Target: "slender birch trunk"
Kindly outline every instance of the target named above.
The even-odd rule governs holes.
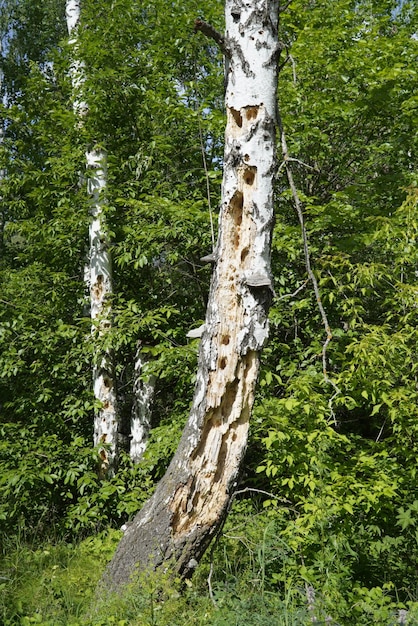
[[[108,248],[108,239],[103,211],[105,203],[105,192],[107,185],[107,163],[106,154],[103,149],[97,147],[86,150],[87,189],[90,205],[91,220],[89,230],[89,266],[85,274],[86,285],[90,294],[90,311],[92,323],[92,335],[95,347],[93,374],[93,385],[94,397],[98,402],[94,422],[94,445],[107,444],[100,450],[101,462],[100,474],[103,476],[114,467],[117,459],[118,429],[117,402],[112,358],[109,350],[102,348],[101,344],[105,333],[110,329],[111,307],[109,299],[112,293],[112,273],[111,260]],[[67,0],[66,7],[67,26],[74,55],[71,72],[74,95],[74,110],[79,118],[80,128],[83,124],[83,119],[88,113],[88,107],[83,98],[83,87],[86,81],[84,64],[77,56],[77,30],[80,20],[80,0]]]
[[[142,351],[139,343],[135,357],[134,371],[133,400],[131,419],[130,440],[130,457],[136,463],[140,461],[146,448],[151,428],[151,410],[154,394],[156,378],[152,375],[150,376],[144,375],[144,368],[146,364],[146,360]]]
[[[135,572],[170,562],[181,576],[190,575],[225,517],[246,447],[249,423],[258,371],[260,352],[268,336],[268,313],[272,290],[270,256],[273,219],[273,182],[275,167],[275,136],[278,41],[278,0],[255,0],[245,3],[240,0],[226,0],[226,32],[224,38],[204,22],[196,22],[196,28],[214,38],[223,48],[227,63],[225,155],[219,230],[205,326],[201,339],[196,387],[190,416],[174,458],[152,497],[137,515],[122,539],[105,575],[104,583],[114,587],[128,583]]]
[[[1,209],[0,216],[0,257],[2,256],[4,248],[4,239],[5,217],[5,213]],[[3,72],[0,66],[0,97],[4,103],[5,96],[3,92]],[[2,146],[4,138],[4,121],[2,117],[0,120],[0,147]],[[0,183],[5,177],[5,170],[0,168]],[[0,59],[2,59],[2,43],[0,38]],[[2,197],[0,195],[0,202],[2,201]]]

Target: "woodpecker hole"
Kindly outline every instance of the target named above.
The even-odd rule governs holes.
[[[242,127],[243,121],[241,113],[237,110],[231,107],[230,106],[229,110],[231,114],[235,121],[236,125],[240,128]]]
[[[230,339],[229,335],[223,335],[221,341],[222,344],[224,345],[228,345],[230,343]]]
[[[103,382],[104,386],[108,389],[110,389],[113,387],[113,383],[110,377],[106,376],[103,377]]]
[[[253,106],[251,107],[246,107],[246,116],[247,120],[249,120],[256,119],[258,114],[259,107],[257,106]]]
[[[220,369],[225,369],[227,363],[227,359],[224,357],[223,356],[220,360],[219,365]]]
[[[253,185],[255,179],[256,169],[255,167],[251,167],[247,166],[244,172],[244,177],[243,175],[244,181],[249,186]]]
[[[249,252],[249,248],[247,247],[245,247],[241,252],[241,262],[244,262],[247,257]]]
[[[95,299],[99,299],[102,297],[104,289],[104,278],[102,274],[99,274],[96,279],[92,286],[92,291],[95,298]]]
[[[242,215],[244,200],[243,193],[237,190],[233,195],[230,204],[231,212],[234,223],[237,226],[241,225],[242,221]]]

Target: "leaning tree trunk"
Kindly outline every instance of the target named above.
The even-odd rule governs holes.
[[[273,221],[273,180],[275,168],[275,133],[278,42],[278,0],[254,0],[245,4],[242,0],[226,0],[226,33],[223,37],[207,24],[197,21],[196,28],[215,39],[222,47],[226,57],[227,73],[226,98],[227,120],[219,233],[205,325],[201,339],[196,387],[190,416],[174,458],[152,497],[129,525],[105,574],[105,582],[114,587],[127,583],[136,571],[170,562],[181,576],[189,576],[225,517],[246,447],[250,416],[258,372],[259,354],[268,336],[268,310],[272,292],[270,261],[271,237]]]
[[[97,147],[86,150],[87,190],[90,205],[89,250],[89,265],[85,273],[85,280],[90,296],[90,312],[92,323],[92,338],[94,342],[93,387],[94,396],[98,403],[94,419],[94,445],[107,444],[100,451],[101,462],[100,473],[102,477],[114,468],[117,460],[118,426],[117,404],[112,355],[109,349],[103,349],[102,344],[105,334],[111,326],[110,319],[111,315],[110,298],[112,291],[112,270],[104,214],[105,193],[107,185],[107,161],[106,152],[101,148]],[[80,8],[81,0],[67,0],[66,5],[67,26],[74,53],[71,70],[74,110],[82,127],[84,118],[88,113],[88,107],[83,97],[83,90],[86,80],[84,63],[78,58],[77,31],[80,21]]]

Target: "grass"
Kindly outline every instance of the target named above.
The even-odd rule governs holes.
[[[168,576],[156,575],[141,578],[123,594],[100,596],[96,590],[103,571],[120,538],[120,531],[110,530],[73,544],[55,540],[36,545],[19,535],[4,541],[0,567],[0,623],[4,626],[29,626],[33,624],[44,626],[301,626],[328,624],[328,626],[365,626],[376,624],[381,626],[418,625],[418,603],[411,601],[406,607],[383,587],[368,589],[358,587],[348,595],[347,608],[332,605],[321,593],[321,589],[297,580],[288,572],[290,552],[275,536],[275,527],[256,518],[245,521],[234,519],[228,522],[222,539],[197,570],[195,578],[185,587]],[[405,613],[405,622],[399,621]]]

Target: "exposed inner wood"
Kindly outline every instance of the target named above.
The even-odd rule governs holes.
[[[211,340],[216,344],[217,368],[209,373],[206,394],[206,416],[200,441],[193,453],[190,465],[190,473],[194,478],[179,486],[169,506],[173,512],[172,527],[174,538],[186,534],[197,525],[212,525],[216,521],[228,498],[227,481],[237,470],[237,459],[241,459],[241,452],[246,443],[258,363],[256,351],[249,351],[244,355],[240,354],[238,334],[244,323],[244,311],[239,289],[239,278],[249,265],[256,227],[253,217],[253,196],[257,186],[257,168],[246,164],[240,159],[235,169],[236,187],[225,209],[223,217],[223,237],[219,255],[217,292],[215,296],[218,307],[219,328]],[[254,124],[260,107],[248,107],[243,109],[244,115],[231,107],[227,128],[234,131],[235,137],[240,137],[243,144],[250,125]]]
[[[253,401],[254,383],[257,373],[258,360],[255,352],[248,352],[237,365],[234,379],[224,386],[222,397],[219,404],[208,412],[200,443],[193,456],[191,466],[193,478],[177,489],[170,507],[173,512],[172,529],[175,537],[186,534],[197,525],[213,525],[229,496],[224,482],[233,473],[237,471],[237,450],[241,450],[247,439],[250,410]]]

